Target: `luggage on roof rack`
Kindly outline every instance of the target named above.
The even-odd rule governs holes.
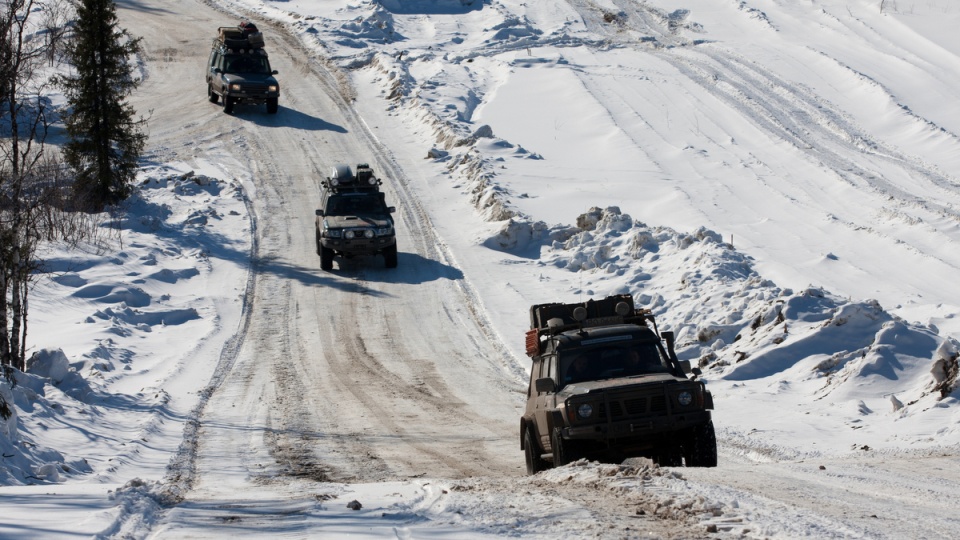
[[[218,32],[218,36],[215,42],[216,46],[218,41],[224,47],[228,49],[258,49],[264,47],[264,39],[263,35],[253,23],[246,21],[241,21],[240,25],[219,27]]]
[[[655,318],[649,309],[635,308],[632,296],[628,294],[619,294],[600,299],[576,303],[552,303],[533,305],[530,309],[530,328],[525,337],[527,355],[535,356],[541,353],[541,336],[554,335],[570,330],[624,324],[647,326],[647,321],[652,322],[657,333]]]
[[[574,325],[582,322],[599,320],[607,324],[614,320],[621,320],[625,317],[637,315],[632,296],[628,294],[619,294],[597,300],[593,299],[578,303],[550,303],[531,306],[530,311],[530,329],[545,329],[549,327],[548,322],[552,319],[560,319],[563,325]]]

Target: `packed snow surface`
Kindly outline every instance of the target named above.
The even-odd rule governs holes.
[[[0,425],[0,536],[125,538],[330,537],[412,538],[559,537],[943,538],[960,536],[952,500],[960,487],[960,393],[957,389],[960,313],[960,40],[960,5],[947,0],[688,0],[524,2],[517,0],[147,0],[117,1],[122,26],[144,38],[143,85],[133,104],[150,115],[150,140],[134,196],[104,220],[100,242],[72,250],[48,244],[31,296],[28,370],[0,389],[13,414]],[[584,461],[525,477],[517,430],[524,405],[529,365],[522,343],[533,303],[586,301],[626,293],[655,314],[659,329],[676,331],[679,356],[700,367],[713,397],[721,463],[715,469],[660,467],[643,458],[611,465]],[[400,267],[384,270],[381,256],[338,262],[332,272],[321,272],[313,238],[319,181],[337,163],[371,163],[396,211]],[[204,98],[201,75],[215,28],[242,19],[254,20],[263,31],[282,90],[278,115],[245,105],[229,116]]]

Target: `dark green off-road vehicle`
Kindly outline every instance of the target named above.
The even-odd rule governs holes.
[[[561,466],[581,458],[618,462],[630,457],[648,457],[663,466],[714,467],[717,463],[717,445],[710,411],[713,407],[713,398],[703,382],[695,379],[701,371],[676,358],[673,332],[658,333],[650,310],[635,309],[631,295],[616,295],[601,300],[570,304],[555,303],[535,305],[530,308],[531,327],[526,336],[526,351],[533,361],[525,411],[520,421],[520,443],[525,455],[528,474],[533,474],[551,466]]]
[[[252,23],[244,22],[234,27],[219,27],[218,36],[214,39],[207,65],[206,77],[208,100],[214,104],[222,100],[223,111],[228,114],[232,114],[236,104],[265,104],[268,114],[277,114],[280,90],[278,80],[273,76],[279,73],[271,68],[262,35]]]
[[[395,207],[386,205],[384,193],[379,190],[381,183],[367,164],[359,164],[356,169],[356,175],[346,164],[334,167],[332,175],[322,182],[322,208],[316,211],[315,227],[317,252],[321,260],[321,269],[328,271],[332,269],[334,256],[350,259],[356,256],[383,255],[386,268],[395,268],[399,264],[394,223],[391,214],[395,212]]]

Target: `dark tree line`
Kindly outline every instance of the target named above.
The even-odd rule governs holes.
[[[13,369],[25,370],[29,296],[33,276],[44,266],[36,252],[41,242],[62,242],[73,246],[96,235],[97,212],[122,201],[129,194],[146,136],[142,133],[143,119],[136,119],[126,99],[137,86],[129,62],[139,51],[139,41],[119,29],[113,0],[0,0],[0,366],[8,380]],[[53,126],[62,119],[68,137],[62,148],[48,142]],[[58,88],[66,98],[67,106],[60,111],[52,105],[50,97]],[[10,412],[0,397],[0,414]],[[50,78],[51,70],[62,75]]]

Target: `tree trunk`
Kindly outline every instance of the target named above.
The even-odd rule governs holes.
[[[4,266],[0,266],[0,365],[4,366],[8,366],[12,364],[10,354],[8,327],[9,326],[7,314],[7,285],[8,281],[6,278],[7,270]]]
[[[22,371],[20,364],[20,346],[21,324],[22,307],[20,294],[22,288],[20,251],[19,246],[13,249],[11,280],[9,288],[11,296],[10,311],[12,315],[12,322],[10,330],[10,355],[11,365]]]

